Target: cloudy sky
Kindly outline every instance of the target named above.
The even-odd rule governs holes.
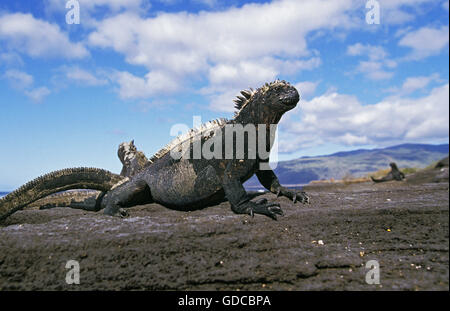
[[[132,139],[149,157],[171,139],[170,128],[177,123],[192,125],[193,116],[200,116],[203,121],[233,115],[233,99],[241,89],[258,87],[265,82],[283,78],[296,86],[302,96],[298,107],[284,116],[279,127],[279,159],[284,160],[306,155],[328,154],[337,151],[388,146],[403,143],[447,143],[449,135],[449,2],[441,0],[274,0],[270,1],[168,0],[78,0],[81,23],[67,23],[67,0],[0,1],[0,120],[0,190],[10,190],[41,174],[66,167],[93,166],[120,172],[121,165],[116,155],[118,143]],[[380,9],[379,24],[367,22],[366,15],[376,11],[377,4]]]

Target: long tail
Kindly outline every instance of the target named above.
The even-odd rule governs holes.
[[[126,179],[121,176],[102,169],[81,167],[83,168],[72,168],[55,171],[32,180],[6,196],[0,199],[0,221],[31,203],[48,195],[62,191],[74,189],[89,189],[103,191],[107,191],[113,188],[113,186]]]
[[[369,177],[371,178],[373,182],[382,182],[382,180],[376,179],[372,176]]]
[[[389,178],[389,176],[386,176],[380,179],[376,179],[372,176],[369,177],[371,178],[373,182],[378,183],[388,181],[392,179],[393,178]]]

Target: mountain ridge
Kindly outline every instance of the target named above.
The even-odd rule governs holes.
[[[396,162],[400,169],[408,167],[423,168],[427,166],[433,162],[441,159],[448,155],[449,151],[449,144],[419,144],[407,143],[398,145],[390,146],[385,148],[361,149],[337,152],[329,155],[311,156],[306,156],[296,159],[278,162],[274,171],[282,184],[295,185],[306,184],[313,180],[332,179],[341,179],[345,177],[363,177],[372,172],[389,168],[389,162]],[[246,187],[251,188],[258,187],[260,184],[255,176],[245,183]]]

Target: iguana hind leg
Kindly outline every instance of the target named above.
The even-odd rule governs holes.
[[[119,186],[111,191],[105,195],[103,199],[102,206],[105,206],[104,214],[112,216],[124,217],[129,215],[124,208],[142,204],[152,203],[150,189],[145,180],[141,179],[134,179],[130,181]]]

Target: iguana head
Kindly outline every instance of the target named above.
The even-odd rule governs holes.
[[[119,145],[118,154],[119,160],[120,158],[121,163],[125,165],[129,160],[131,158],[132,158],[137,151],[137,150],[134,144],[134,140],[130,141],[132,142],[124,142]]]
[[[395,162],[391,162],[390,165],[391,169],[396,170],[398,170],[398,168]]]
[[[238,96],[234,102],[236,103],[235,107],[237,111],[235,115],[235,120],[243,121],[243,123],[254,123],[277,124],[282,115],[296,106],[299,100],[299,93],[295,88],[287,82],[278,80],[271,83],[267,83],[261,87],[255,90],[247,90],[241,91],[242,96]]]

